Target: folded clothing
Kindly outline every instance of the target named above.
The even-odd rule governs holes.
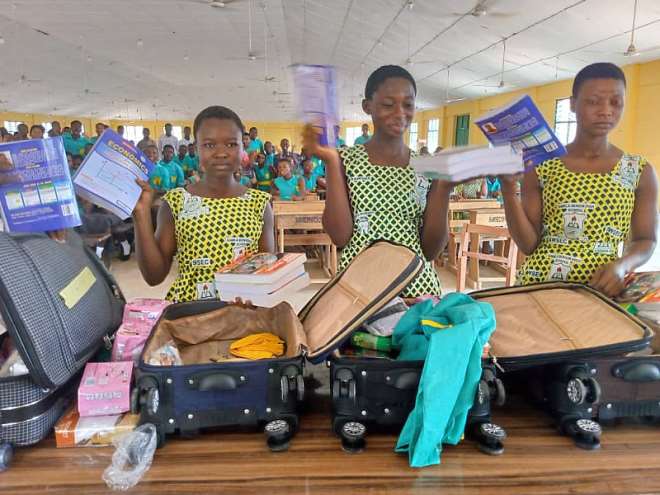
[[[242,358],[254,360],[261,359],[268,359],[282,356],[284,353],[284,341],[274,334],[265,332],[249,335],[234,342],[230,345],[230,353],[234,356]]]
[[[364,329],[373,335],[386,337],[391,336],[394,329],[398,322],[408,309],[408,307],[402,298],[396,297],[381,309],[379,312],[367,319],[363,325]]]

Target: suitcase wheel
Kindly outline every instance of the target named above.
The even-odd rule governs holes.
[[[366,443],[365,437],[366,435],[366,427],[363,423],[355,421],[347,421],[342,426],[339,433],[341,438],[343,450],[349,453],[358,453],[365,449]]]
[[[265,425],[264,432],[267,436],[267,445],[272,452],[278,452],[287,450],[292,436],[291,431],[291,425],[286,420],[278,419],[269,422]]]
[[[501,455],[504,450],[503,440],[507,437],[506,432],[502,427],[494,423],[486,422],[480,424],[477,426],[476,437],[477,445],[480,451],[489,455]]]
[[[574,377],[569,379],[566,386],[566,393],[570,402],[576,405],[587,403],[593,404],[599,402],[601,394],[600,386],[594,378],[590,377],[584,378],[578,377]]]
[[[496,377],[493,382],[494,386],[494,389],[491,389],[491,398],[494,402],[496,406],[503,406],[506,401],[506,392],[502,380]]]
[[[9,443],[2,443],[0,446],[0,473],[8,469],[10,464],[13,457],[13,446]]]
[[[572,437],[576,445],[577,446],[586,450],[592,450],[600,447],[600,438],[602,431],[601,426],[597,422],[590,419],[572,419],[565,422],[562,426],[564,433]]]
[[[352,379],[345,381],[339,379],[335,379],[333,384],[332,391],[334,400],[338,400],[343,398],[347,398],[354,402],[355,402],[357,394],[356,386],[356,382]]]

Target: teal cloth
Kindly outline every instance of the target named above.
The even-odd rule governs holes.
[[[68,133],[63,135],[63,142],[65,149],[65,151],[73,156],[85,156],[85,146],[91,142],[85,136],[81,135],[76,139],[70,134]]]
[[[317,187],[317,178],[318,178],[313,172],[310,177],[302,176],[305,182],[305,187],[307,192],[315,192]]]
[[[404,315],[395,328],[392,338],[393,347],[400,349],[399,360],[425,360],[414,407],[407,420],[399,437],[395,450],[399,452],[408,452],[410,467],[423,467],[440,463],[442,444],[456,445],[463,436],[468,413],[472,405],[481,375],[481,360],[483,348],[496,326],[494,309],[490,304],[477,302],[466,294],[451,293],[434,306],[431,299],[414,306]],[[423,324],[424,319],[452,327],[443,329],[437,328],[430,324]]]
[[[282,200],[291,200],[294,195],[300,195],[298,184],[299,184],[299,176],[293,176],[288,179],[283,178],[285,177],[278,177],[273,181],[278,190]]]
[[[366,144],[371,138],[372,137],[371,135],[367,135],[366,137],[363,135],[361,135],[354,139],[354,145],[362,144]]]
[[[181,187],[185,186],[185,181],[183,169],[173,160],[166,162],[162,159],[158,164],[164,167],[169,171],[170,177],[170,188]]]
[[[197,155],[191,157],[189,153],[184,159],[181,166],[184,174],[190,174],[199,170],[199,159]]]

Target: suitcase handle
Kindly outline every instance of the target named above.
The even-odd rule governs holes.
[[[612,369],[612,374],[616,377],[628,382],[651,382],[660,381],[660,364],[654,361],[638,360],[616,364]]]
[[[243,375],[237,376],[228,373],[220,372],[207,372],[189,376],[186,381],[188,387],[202,392],[211,391],[223,391],[234,390],[243,385],[247,382],[247,377]]]

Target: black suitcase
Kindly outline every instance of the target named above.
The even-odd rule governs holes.
[[[231,306],[219,301],[203,301],[170,305],[164,312],[145,345],[139,362],[132,404],[133,410],[140,413],[140,423],[153,423],[157,428],[159,445],[163,445],[167,433],[193,434],[204,428],[224,426],[263,426],[269,448],[275,451],[286,449],[298,426],[299,405],[304,395],[303,369],[306,360],[315,363],[321,362],[370,316],[379,310],[413,279],[423,266],[422,260],[407,248],[381,241],[375,243],[355,258],[350,265],[317,293],[298,315],[304,334],[305,341],[299,350],[281,358],[247,361],[206,362],[176,366],[156,366],[148,364],[149,356],[172,325],[185,325],[188,317],[207,314],[210,319],[213,311],[221,311]],[[373,283],[376,273],[379,283]]]
[[[22,446],[34,444],[48,435],[75,393],[83,366],[108,340],[121,323],[124,300],[116,283],[93,253],[86,249],[78,235],[69,230],[66,244],[61,244],[42,234],[12,234],[0,232],[0,316],[6,329],[0,336],[0,344],[13,343],[30,374],[0,378],[0,468],[6,467],[12,455],[13,445]]]
[[[561,432],[572,437],[578,446],[589,450],[600,446],[601,427],[595,420],[610,420],[621,417],[660,417],[660,356],[625,356],[649,347],[653,333],[647,325],[598,292],[584,285],[569,283],[546,283],[528,286],[481,291],[471,294],[477,299],[491,303],[495,307],[498,328],[491,338],[491,352],[504,372],[501,376],[506,380],[508,374],[531,395],[534,400],[543,404],[555,418]]]
[[[340,437],[344,451],[354,453],[365,449],[367,428],[401,429],[415,405],[418,386],[424,361],[399,361],[383,358],[348,357],[340,355],[329,360],[333,414],[333,430]],[[483,365],[482,377],[476,391],[474,403],[468,415],[466,427],[466,437],[476,442],[482,452],[493,455],[501,454],[506,433],[502,427],[491,422],[490,411],[492,401],[501,406],[505,399],[503,384],[496,376],[495,367],[486,361]]]

